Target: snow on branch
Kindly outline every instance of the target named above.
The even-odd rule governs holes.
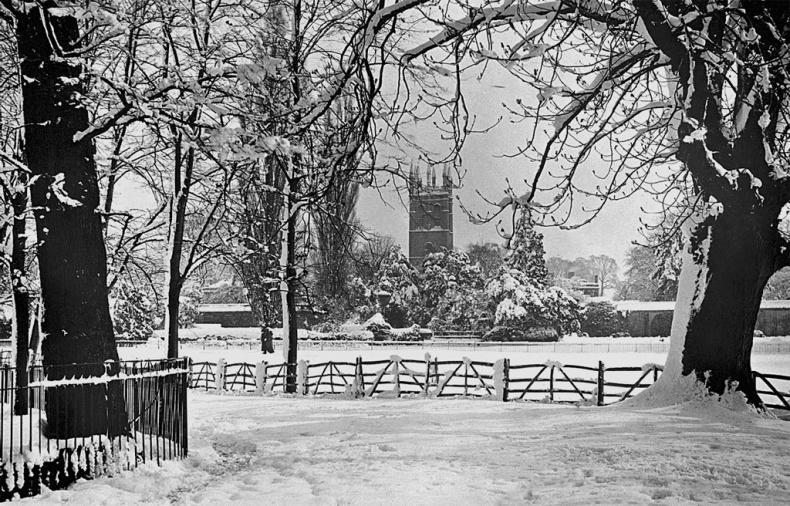
[[[577,1],[559,0],[535,4],[529,1],[520,1],[510,0],[499,6],[477,9],[473,14],[457,20],[444,22],[444,29],[426,41],[403,53],[401,59],[405,63],[455,39],[459,36],[483,26],[490,26],[497,23],[516,23],[534,20],[555,20],[559,14],[580,15],[584,18],[606,23],[607,25],[614,26],[624,23],[629,19],[622,10],[616,9],[607,2],[602,2],[595,0],[583,0]],[[530,36],[538,36],[543,31],[535,31]]]

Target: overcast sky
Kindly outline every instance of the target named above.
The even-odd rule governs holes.
[[[517,84],[503,71],[495,69],[482,80],[471,78],[466,80],[466,97],[471,114],[477,115],[478,127],[492,124],[501,116],[502,122],[488,133],[469,136],[462,154],[464,176],[456,193],[470,211],[485,214],[493,208],[476,194],[478,190],[487,198],[498,202],[504,195],[507,177],[518,194],[523,193],[528,189],[524,179],[533,176],[535,164],[524,158],[508,158],[501,155],[513,152],[530,133],[526,124],[512,124],[501,103],[514,104],[517,98],[526,102],[534,100],[534,92],[521,84]],[[622,274],[626,252],[633,240],[641,238],[638,232],[640,206],[649,205],[648,199],[637,195],[629,199],[610,203],[593,222],[576,230],[561,230],[557,228],[542,228],[547,256],[558,256],[571,259],[593,255],[606,254],[616,259]],[[392,184],[380,190],[366,189],[361,192],[357,213],[363,224],[371,231],[392,236],[402,247],[404,252],[408,252],[408,195],[399,196]],[[454,212],[455,246],[460,249],[477,242],[503,242],[496,229],[496,221],[482,225],[472,224],[456,202]],[[153,207],[150,195],[139,183],[124,181],[118,197],[118,206],[128,208]],[[411,126],[414,137],[432,151],[442,151],[441,142],[435,128],[429,123]],[[588,177],[592,166],[584,166],[581,177]]]
[[[530,134],[531,125],[526,123],[514,124],[502,104],[515,105],[516,98],[526,102],[534,102],[535,91],[516,81],[504,71],[490,68],[482,80],[471,77],[465,80],[465,94],[470,112],[477,116],[478,128],[492,124],[501,116],[502,120],[490,133],[470,135],[462,152],[464,177],[457,192],[465,206],[474,212],[489,213],[493,208],[476,194],[477,190],[495,202],[503,198],[508,177],[517,194],[525,193],[528,187],[524,180],[534,175],[535,163],[522,157],[503,157],[502,154],[512,154]],[[632,241],[640,238],[638,230],[641,205],[650,205],[647,198],[636,195],[631,198],[610,204],[589,224],[575,230],[561,230],[557,228],[542,228],[547,256],[559,256],[571,259],[592,255],[605,254],[615,258],[622,270],[626,252]],[[380,234],[387,234],[396,239],[406,252],[408,248],[408,198],[404,191],[401,199],[396,190],[391,186],[382,191],[382,196],[375,189],[362,190],[357,215],[368,228]],[[480,225],[472,224],[456,202],[454,212],[455,246],[461,249],[474,242],[503,242],[496,229],[496,222]],[[441,151],[442,145],[435,127],[427,122],[409,127],[414,131],[413,137],[431,151]],[[593,179],[589,173],[597,162],[592,158],[582,169],[581,178]]]

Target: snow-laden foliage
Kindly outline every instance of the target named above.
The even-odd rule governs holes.
[[[621,334],[627,331],[625,318],[618,312],[613,304],[607,301],[587,303],[581,313],[580,324],[580,331],[594,337],[603,337]]]
[[[528,208],[523,208],[515,224],[513,234],[508,244],[508,249],[505,259],[505,265],[510,269],[516,269],[525,274],[532,284],[543,287],[547,282],[549,277],[549,272],[546,266],[542,234],[534,230]]]
[[[472,288],[457,285],[448,289],[434,308],[433,315],[428,326],[435,330],[476,330],[487,331],[491,326],[492,322],[488,295],[484,289]]]
[[[487,283],[486,292],[494,306],[494,324],[524,331],[536,327],[546,327],[555,329],[560,336],[578,329],[579,304],[561,288],[536,286],[525,273],[517,269],[502,269],[498,277]]]
[[[196,288],[194,288],[183,290],[179,299],[179,328],[190,328],[195,324],[198,313],[198,307],[201,302],[201,291]]]
[[[471,262],[467,254],[459,251],[442,249],[442,251],[429,254],[423,262],[423,270],[420,275],[420,291],[422,302],[415,312],[416,321],[423,324],[429,324],[432,328],[469,329],[475,327],[479,318],[485,310],[484,281],[480,266]]]
[[[373,297],[389,297],[389,302],[383,310],[383,314],[387,322],[395,327],[405,327],[413,323],[412,312],[419,303],[419,273],[410,263],[408,259],[399,248],[398,249],[391,252],[387,258],[382,264],[377,273],[378,284]]]
[[[114,295],[115,297],[111,309],[113,325],[116,338],[131,340],[146,340],[151,337],[156,323],[157,305],[152,294],[128,282],[123,282],[116,286]]]

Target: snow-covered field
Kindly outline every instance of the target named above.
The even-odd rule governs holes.
[[[336,398],[236,395],[190,391],[190,458],[182,462],[167,462],[162,468],[144,467],[130,476],[98,479],[25,501],[45,503],[102,504],[493,504],[732,503],[773,504],[786,502],[790,496],[790,422],[746,412],[731,412],[714,400],[699,400],[676,406],[653,409],[624,404],[601,408],[483,400],[414,398],[345,400]],[[513,364],[555,361],[565,364],[627,366],[664,362],[665,353],[556,353],[518,349],[442,348],[404,346],[396,348],[330,349],[300,349],[300,358],[311,361],[388,358],[392,354],[422,360],[427,352],[446,360],[467,356],[488,362],[508,356]],[[181,352],[198,360],[282,362],[281,350],[265,357],[255,346],[215,347],[192,343],[183,345]],[[753,354],[755,370],[790,375],[790,354]],[[161,357],[165,351],[156,345],[121,349],[123,358]]]
[[[515,504],[708,503],[783,503],[790,497],[790,422],[728,411],[711,400],[667,408],[640,409],[633,407],[583,408],[473,400],[383,399],[352,400],[238,396],[190,392],[191,459],[137,471],[133,476],[100,479],[79,483],[67,491],[48,492],[27,502],[89,504]]]

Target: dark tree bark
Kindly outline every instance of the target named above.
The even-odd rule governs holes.
[[[92,139],[75,141],[75,134],[89,128],[89,115],[81,99],[86,92],[82,61],[65,53],[80,45],[79,21],[67,15],[51,16],[46,8],[28,4],[27,10],[18,14],[16,28],[21,66],[26,159],[33,177],[30,191],[39,240],[38,255],[41,282],[42,318],[42,359],[50,380],[72,375],[97,376],[105,373],[104,360],[118,361],[107,296],[106,252],[104,247],[101,217],[98,212],[99,194]],[[103,433],[114,435],[124,430],[125,414],[120,388],[93,385],[80,392],[75,388],[65,387],[49,388],[46,394],[47,432],[50,437],[65,437]],[[72,366],[79,363],[91,366]]]
[[[168,358],[177,358],[179,354],[178,345],[180,296],[184,280],[184,276],[181,269],[182,256],[183,252],[187,205],[189,201],[195,154],[191,147],[183,158],[181,154],[181,135],[177,135],[174,180],[174,190],[175,200],[171,214],[171,225],[168,253],[167,310],[166,321],[168,344]]]
[[[11,243],[10,273],[14,315],[13,336],[15,351],[15,385],[17,389],[14,409],[14,413],[18,415],[26,414],[28,410],[28,397],[27,392],[28,380],[29,346],[30,312],[30,296],[26,282],[27,275],[25,261],[26,233],[27,183],[27,176],[21,173],[19,182],[25,189],[21,191],[15,191],[11,200],[11,208],[13,215],[11,230]]]
[[[296,393],[296,380],[298,353],[298,327],[296,317],[296,300],[295,296],[296,288],[295,252],[296,246],[296,217],[291,211],[290,203],[285,207],[289,216],[283,233],[285,240],[283,245],[284,251],[282,255],[285,260],[285,265],[281,266],[283,270],[285,293],[282,294],[284,357],[286,361],[287,374],[285,392],[290,393]],[[286,198],[290,200],[290,192]]]
[[[698,308],[690,315],[682,357],[683,375],[695,373],[699,380],[705,383],[712,392],[723,393],[731,382],[736,381],[738,390],[742,391],[751,404],[761,405],[752,374],[750,359],[754,329],[764,287],[771,275],[780,268],[780,236],[777,229],[778,211],[762,210],[751,212],[736,209],[731,211],[726,210],[702,226],[700,230],[709,235],[710,243],[707,249],[707,283],[698,299]],[[692,241],[703,241],[706,237],[695,237]]]

